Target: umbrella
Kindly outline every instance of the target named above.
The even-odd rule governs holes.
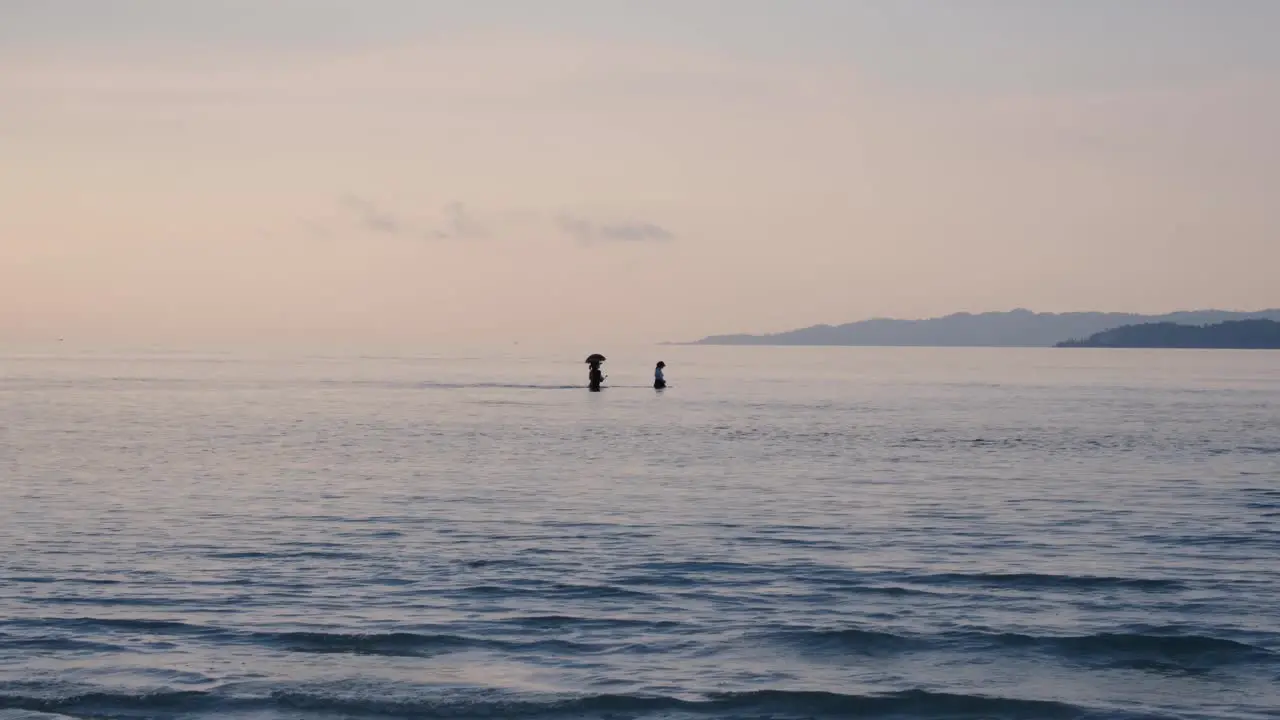
[[[597,353],[591,355],[587,358],[585,362],[589,364],[594,363],[600,363],[605,361],[607,359],[602,355]]]

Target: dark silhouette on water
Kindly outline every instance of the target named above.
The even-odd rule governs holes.
[[[664,376],[663,370],[665,367],[665,362],[659,361],[656,365],[655,372],[654,388],[660,390],[666,388],[666,382]]]
[[[1058,343],[1057,347],[1230,349],[1280,349],[1280,322],[1264,319],[1254,319],[1205,325],[1186,325],[1168,322],[1128,325],[1094,334],[1086,339],[1070,340]]]
[[[601,368],[602,363],[607,359],[602,355],[597,353],[589,356],[586,360],[589,367],[589,390],[593,392],[599,392],[604,378]]]

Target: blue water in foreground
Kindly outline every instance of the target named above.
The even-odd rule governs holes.
[[[554,357],[257,357],[228,354],[0,354],[0,717],[378,718],[382,717],[791,718],[1276,718],[1280,712],[1280,353],[1205,351],[650,348],[633,355],[591,347]],[[588,394],[579,355],[605,350],[612,388]],[[666,359],[671,388],[660,394],[647,387],[654,361]]]

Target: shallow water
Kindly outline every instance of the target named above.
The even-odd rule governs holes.
[[[643,717],[1277,718],[1280,697],[1280,352],[668,347],[611,355],[607,390],[588,394],[578,351],[556,356],[249,356],[227,353],[0,355],[0,717]],[[670,389],[653,392],[647,368],[664,358]]]

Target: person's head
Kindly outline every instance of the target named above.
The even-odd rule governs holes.
[[[665,362],[661,361],[659,361],[656,366],[658,368],[665,368]]]

